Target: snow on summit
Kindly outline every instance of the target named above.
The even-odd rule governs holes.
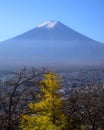
[[[45,22],[44,22],[37,26],[38,27],[45,27],[51,29],[49,28],[54,28],[58,21],[47,21]]]

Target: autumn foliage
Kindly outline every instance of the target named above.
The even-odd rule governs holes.
[[[30,72],[24,69],[23,70],[17,73],[16,73],[15,77],[2,84],[2,81],[1,84],[2,88],[0,91],[0,126],[0,130],[104,130],[104,86],[103,84],[89,83],[82,85],[84,86],[75,87],[75,86],[71,88],[67,83],[65,87],[65,83],[63,79],[57,74],[52,72],[46,71],[34,71]]]
[[[22,120],[21,126],[23,129],[24,130],[57,130],[61,130],[65,128],[65,122],[64,105],[63,95],[60,91],[61,87],[62,87],[61,83],[61,79],[57,74],[53,73],[49,72],[51,73],[46,74],[44,79],[40,81],[41,93],[38,95],[39,99],[36,103],[30,103],[29,106],[32,113],[33,114],[27,115],[23,115]]]

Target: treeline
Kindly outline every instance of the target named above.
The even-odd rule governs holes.
[[[38,71],[39,70],[33,70],[29,71],[25,69],[24,69],[19,72],[16,72],[12,74],[13,76],[6,81],[4,82],[0,82],[0,130],[104,130],[104,86],[101,84],[93,84],[95,83],[88,84],[84,87],[78,87],[70,89],[67,85],[68,90],[63,91],[63,88],[62,79],[58,74],[43,69]]]

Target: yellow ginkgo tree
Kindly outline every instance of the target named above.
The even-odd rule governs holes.
[[[62,87],[61,83],[61,79],[59,75],[55,73],[49,72],[51,73],[46,74],[44,79],[40,81],[40,85],[41,91],[39,95],[38,94],[39,99],[37,103],[30,103],[29,105],[30,109],[32,112],[32,114],[28,115],[23,115],[22,118],[21,126],[23,129],[24,130],[64,130],[65,128],[65,121],[64,108],[64,104],[63,95],[60,91],[61,87]]]

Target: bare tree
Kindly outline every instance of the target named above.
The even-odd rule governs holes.
[[[84,88],[76,88],[72,89],[69,93],[69,95],[66,100],[66,112],[68,117],[67,122],[68,128],[69,126],[68,130],[80,130],[84,125],[84,130],[87,130],[87,128],[93,130],[98,130],[98,128],[102,129],[103,130],[104,128],[104,96],[104,89],[102,85],[100,83],[99,85],[95,84],[90,84]]]
[[[16,72],[12,75],[15,75],[8,80],[9,81],[4,82],[4,84],[0,93],[0,100],[1,112],[2,118],[0,119],[1,125],[2,128],[8,130],[14,130],[18,129],[19,125],[19,120],[20,122],[21,115],[27,112],[29,102],[31,102],[34,98],[34,101],[36,97],[35,97],[38,90],[38,86],[41,79],[46,72],[45,70],[39,71],[37,71],[33,69],[32,71],[27,71],[25,68],[19,72]],[[33,95],[34,92],[34,97]]]
[[[80,102],[81,97],[80,96],[79,90],[78,90],[75,88],[70,91],[69,92],[69,96],[67,91],[66,106],[65,112],[67,116],[67,120],[65,121],[67,121],[66,126],[67,124],[67,130],[81,130],[81,126],[84,119],[84,115],[82,111],[81,113],[82,106]]]

